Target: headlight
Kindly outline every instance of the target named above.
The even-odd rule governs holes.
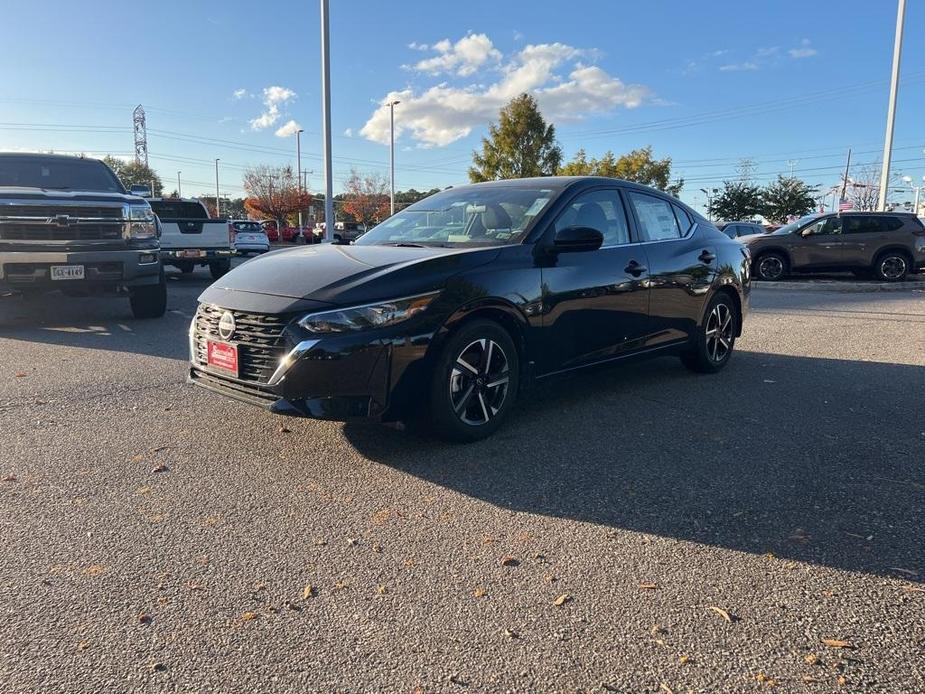
[[[156,238],[157,234],[156,222],[154,213],[148,204],[137,205],[129,205],[124,208],[124,214],[126,221],[127,237],[131,239],[144,240]]]
[[[425,310],[439,292],[398,299],[390,301],[338,310],[328,311],[307,315],[298,322],[300,326],[313,333],[342,333],[391,326],[409,319]]]

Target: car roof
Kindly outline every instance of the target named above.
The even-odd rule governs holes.
[[[32,152],[0,152],[0,158],[34,159],[41,160],[55,159],[64,160],[79,160],[95,162],[101,161],[100,159],[93,157],[82,156],[67,154]]]

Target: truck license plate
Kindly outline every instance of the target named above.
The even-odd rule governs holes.
[[[207,365],[227,372],[236,377],[238,376],[238,353],[236,345],[208,340],[207,343]]]
[[[50,271],[51,280],[79,280],[85,278],[85,267],[82,265],[67,265],[63,266],[51,266]]]

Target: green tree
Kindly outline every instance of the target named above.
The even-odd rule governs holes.
[[[624,179],[654,187],[677,197],[683,186],[683,179],[678,179],[673,183],[669,183],[671,171],[671,157],[658,160],[653,159],[651,146],[634,150],[617,158],[609,149],[600,159],[593,158],[589,159],[584,149],[579,149],[574,158],[559,169],[559,175],[585,176],[590,175]]]
[[[762,191],[758,186],[742,180],[736,181],[725,181],[722,191],[712,198],[709,209],[713,218],[717,220],[733,221],[749,219],[761,213],[762,209]]]
[[[790,216],[802,216],[810,212],[816,207],[815,196],[817,189],[794,177],[787,177],[779,175],[777,180],[767,185],[761,193],[762,214],[772,223],[785,223]]]
[[[108,155],[102,159],[114,172],[127,189],[136,184],[141,185],[153,186],[152,194],[156,197],[162,197],[163,187],[160,177],[148,166],[142,163],[133,161],[129,162]]]
[[[544,120],[533,97],[527,94],[521,94],[500,110],[498,125],[493,123],[489,126],[489,138],[482,138],[482,153],[473,152],[473,166],[469,168],[469,177],[472,182],[554,175],[560,166],[562,154],[555,137],[555,127]]]

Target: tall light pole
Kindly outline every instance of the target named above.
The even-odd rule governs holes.
[[[323,119],[323,162],[325,185],[324,216],[325,221],[324,240],[328,242],[332,241],[335,222],[333,200],[333,181],[331,143],[330,57],[329,6],[329,0],[320,0],[321,18],[322,87]]]
[[[390,214],[395,215],[395,200],[394,202],[395,190],[394,159],[394,106],[399,104],[400,100],[394,100],[389,102],[390,118]]]
[[[913,186],[914,180],[911,176],[903,176],[902,180],[908,184],[912,189],[914,193],[913,214],[918,215],[918,211],[920,199],[920,196],[923,186]],[[925,176],[923,176],[923,182],[925,182]]]
[[[181,184],[180,179],[180,175],[182,172],[178,170],[177,173],[177,193],[179,198],[182,198]]]
[[[302,187],[301,164],[301,158],[300,135],[305,131],[299,128],[296,132],[297,146],[297,167],[296,172],[298,181],[297,185],[299,196],[299,209],[298,214],[299,234],[302,235],[303,220],[301,202]]]
[[[712,221],[711,201],[712,199],[710,190],[702,187],[701,191],[705,194],[707,200],[707,204],[708,220]],[[711,190],[715,193],[717,189],[715,188]]]
[[[878,211],[885,211],[888,197],[888,184],[891,161],[895,115],[902,48],[904,22],[905,0],[898,0],[898,5],[894,45],[890,91],[884,147],[879,194]]]
[[[215,162],[215,174],[216,196],[216,218],[220,218],[220,201],[219,178],[219,163],[220,159],[216,157]]]

